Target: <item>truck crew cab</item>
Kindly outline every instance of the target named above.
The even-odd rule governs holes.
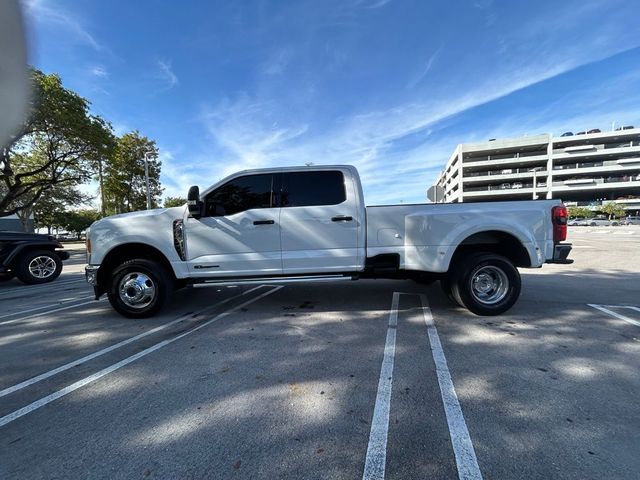
[[[159,311],[176,288],[210,286],[225,283],[263,283],[371,278],[412,279],[424,283],[439,279],[446,293],[456,302],[478,315],[497,315],[509,309],[519,297],[521,286],[518,268],[539,268],[545,263],[569,263],[570,244],[560,243],[566,239],[567,209],[557,200],[480,203],[365,206],[360,178],[355,166],[325,166],[274,168],[237,172],[200,193],[198,187],[190,187],[186,206],[121,214],[100,220],[92,225],[87,236],[88,258],[85,277],[94,287],[96,299],[106,293],[113,308],[123,315],[134,318],[149,317]]]

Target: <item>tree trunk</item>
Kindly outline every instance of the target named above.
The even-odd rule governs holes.
[[[29,207],[18,211],[17,215],[20,220],[23,233],[24,232],[29,232],[29,218],[33,212],[33,208]]]

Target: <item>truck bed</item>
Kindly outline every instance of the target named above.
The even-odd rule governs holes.
[[[452,248],[478,232],[489,231],[504,232],[517,238],[527,250],[532,259],[531,266],[538,267],[546,260],[553,257],[553,239],[548,237],[552,229],[549,213],[553,206],[561,204],[559,200],[460,203],[444,204],[407,204],[370,206],[366,206],[367,230],[366,256],[370,258],[380,254],[398,253],[400,257],[400,268],[411,270],[420,270],[436,272],[443,272],[447,270]]]

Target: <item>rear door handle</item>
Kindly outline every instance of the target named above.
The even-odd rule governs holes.
[[[331,218],[331,221],[335,222],[348,221],[352,221],[354,217],[350,216],[336,216]]]
[[[255,225],[270,225],[275,223],[274,220],[257,220],[252,223]]]

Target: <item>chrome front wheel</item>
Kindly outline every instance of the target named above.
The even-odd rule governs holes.
[[[124,275],[121,279],[118,286],[118,293],[120,298],[125,305],[135,309],[142,309],[149,306],[155,299],[157,292],[156,286],[150,276],[140,272],[131,272]]]
[[[155,315],[171,296],[174,282],[169,272],[161,263],[147,259],[132,259],[123,262],[110,273],[110,285],[107,294],[110,303],[117,312],[126,317],[133,318],[146,318]]]

